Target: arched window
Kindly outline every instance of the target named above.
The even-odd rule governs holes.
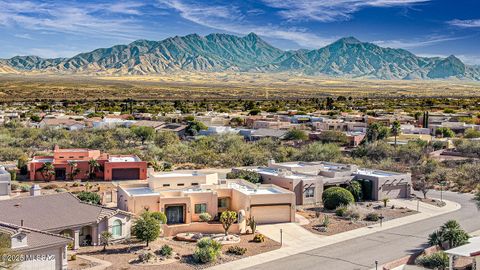
[[[121,220],[117,219],[118,220],[113,221],[112,228],[112,236],[115,237],[121,237],[122,235],[122,224]]]

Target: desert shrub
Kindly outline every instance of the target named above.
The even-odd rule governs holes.
[[[449,260],[448,256],[445,252],[441,251],[432,254],[418,257],[415,261],[416,264],[431,269],[447,269],[449,264]]]
[[[58,193],[68,192],[67,191],[67,190],[63,188],[57,188],[54,190]]]
[[[253,242],[260,243],[266,242],[265,241],[265,236],[262,234],[256,234],[253,239]]]
[[[141,262],[147,262],[151,260],[155,255],[153,253],[146,251],[145,252],[141,252],[138,256],[138,260]]]
[[[338,187],[333,187],[328,189],[327,189],[323,192],[322,196],[323,204],[326,209],[332,210],[337,208],[338,206],[343,205],[348,205],[352,203],[355,201],[353,196],[350,191],[344,188]]]
[[[9,172],[11,177],[11,181],[16,181],[17,179],[17,171],[15,170],[11,170],[7,171]]]
[[[238,170],[238,171],[227,173],[227,179],[243,179],[255,184],[263,182],[260,174],[256,172],[252,171],[242,170]]]
[[[231,246],[227,249],[227,253],[237,255],[244,255],[246,253],[247,249],[248,248],[244,248],[237,246]]]
[[[11,182],[11,190],[14,191],[18,189],[19,189],[20,185],[19,184],[15,182]]]
[[[363,209],[362,210],[359,206],[351,204],[352,205],[348,205],[343,217],[354,221],[359,220],[364,216]]]
[[[206,237],[204,237],[197,242],[197,246],[194,252],[193,256],[196,261],[200,263],[206,263],[215,261],[220,254],[221,250],[221,244],[218,242],[210,238]]]
[[[161,250],[158,250],[158,254],[162,256],[169,257],[172,255],[173,249],[173,248],[166,244],[164,245],[159,249]]]
[[[151,212],[151,217],[157,220],[162,224],[166,224],[167,222],[167,218],[165,214],[161,212]]]
[[[80,183],[76,182],[75,181],[72,185],[72,187],[79,187],[80,185]]]
[[[379,215],[377,213],[371,212],[372,213],[368,213],[365,218],[368,221],[374,221],[374,222],[379,220]]]
[[[70,258],[71,261],[75,261],[77,259],[76,254],[72,254]]]
[[[77,198],[84,202],[87,202],[93,204],[100,204],[100,199],[101,201],[100,195],[94,192],[83,191],[77,194]]]
[[[30,190],[31,186],[27,184],[21,184],[20,186],[20,190],[23,192],[28,192]]]
[[[49,184],[47,185],[42,188],[49,190],[53,189],[57,189],[58,187],[58,185],[54,184]]]
[[[337,216],[342,217],[344,216],[347,209],[347,206],[345,205],[342,205],[338,206],[335,210],[336,217]]]
[[[201,213],[199,216],[200,221],[205,222],[207,222],[211,220],[212,218],[210,214],[205,212],[206,213]]]

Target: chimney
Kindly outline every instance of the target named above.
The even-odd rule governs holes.
[[[24,225],[24,220],[22,218],[21,223],[21,227],[25,226]]]
[[[40,196],[41,194],[41,189],[39,185],[37,184],[33,185],[30,189],[30,196]]]

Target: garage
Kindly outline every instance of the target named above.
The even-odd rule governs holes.
[[[112,169],[112,180],[136,180],[140,178],[140,169],[138,168],[126,168],[128,169],[123,168],[121,169]]]
[[[0,196],[9,195],[9,193],[10,185],[6,182],[0,182]]]
[[[407,198],[409,194],[408,195],[407,189],[408,191],[408,187],[405,183],[405,185],[386,185],[382,187],[382,193],[383,197],[394,198]]]
[[[251,216],[253,216],[258,224],[280,223],[291,222],[291,208],[290,204],[283,204],[279,205],[251,205]]]

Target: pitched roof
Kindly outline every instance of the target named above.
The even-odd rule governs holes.
[[[77,197],[70,193],[58,193],[56,194],[16,198],[0,201],[0,222],[4,222],[17,225],[21,225],[22,219],[25,226],[41,230],[52,230],[66,228],[79,225],[96,223],[100,221],[104,218],[113,216],[119,213],[126,215],[131,215],[130,213],[115,209],[90,204],[80,201]]]
[[[14,250],[19,251],[32,250],[45,247],[54,246],[61,246],[66,245],[73,241],[72,238],[39,230],[2,222],[0,222],[0,232],[4,232],[13,235],[20,233],[27,233],[27,246],[20,248]]]

